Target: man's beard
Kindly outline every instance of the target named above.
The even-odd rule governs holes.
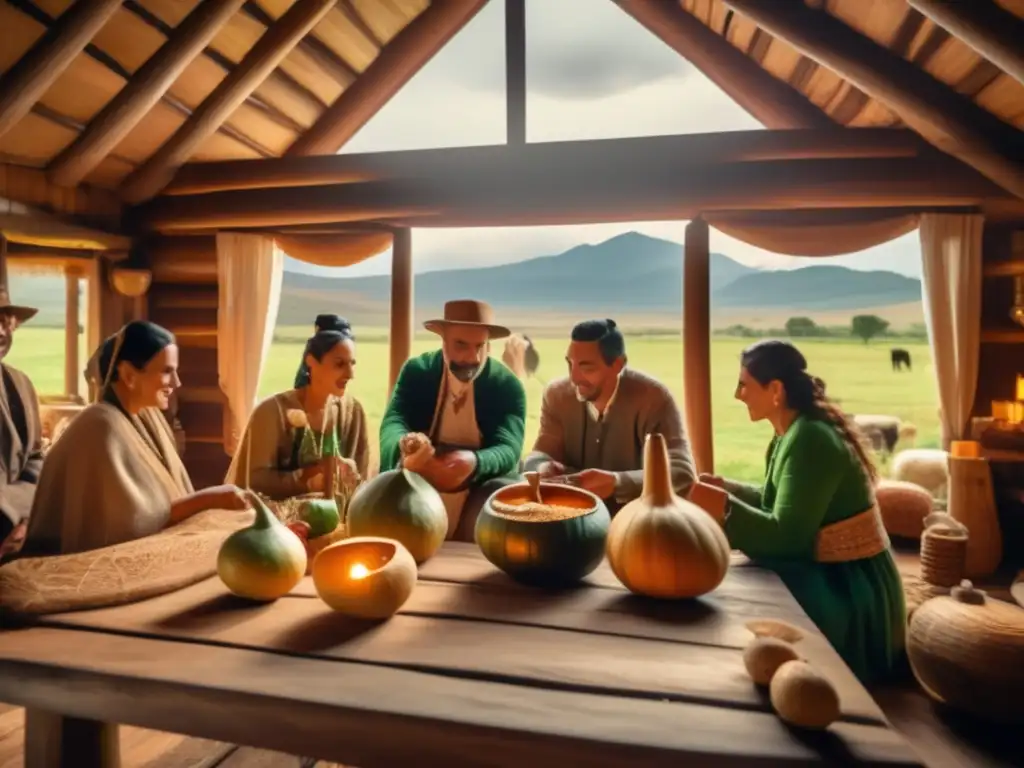
[[[461,364],[451,361],[449,364],[449,370],[458,380],[464,383],[468,383],[474,380],[482,370],[486,361],[476,364]]]

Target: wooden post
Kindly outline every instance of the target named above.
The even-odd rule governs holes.
[[[398,228],[394,234],[392,254],[390,321],[390,358],[389,395],[393,390],[402,367],[411,355],[413,328],[414,282],[413,272],[411,230],[407,228]]]
[[[512,145],[521,145],[526,143],[526,36],[525,0],[505,0],[505,40],[506,94],[506,143]]]
[[[66,289],[65,334],[65,365],[64,369],[65,387],[65,394],[74,397],[79,395],[79,383],[81,376],[79,360],[79,273],[75,270],[69,269],[65,271]]]
[[[711,375],[710,276],[709,226],[702,218],[696,218],[688,224],[685,231],[683,278],[683,353],[685,421],[697,473],[710,473],[714,472]]]

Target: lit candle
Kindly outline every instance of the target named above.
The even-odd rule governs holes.
[[[1024,402],[1024,374],[1018,374],[1016,380],[1016,400],[1020,402]]]
[[[972,441],[952,441],[950,448],[950,456],[957,458],[981,458],[980,442]]]
[[[363,563],[356,563],[351,568],[349,574],[350,578],[354,580],[365,579],[369,574],[369,570]]]

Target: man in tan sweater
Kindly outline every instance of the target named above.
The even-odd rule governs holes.
[[[539,471],[543,479],[567,475],[570,482],[594,493],[604,500],[613,516],[625,503],[641,496],[643,481],[643,455],[646,435],[660,432],[667,440],[674,491],[685,497],[695,478],[695,471],[680,412],[667,388],[655,379],[627,366],[624,337],[613,320],[592,320],[579,323],[573,330],[566,358],[570,376],[549,383],[544,393],[539,433],[533,449],[524,462],[524,470]]]

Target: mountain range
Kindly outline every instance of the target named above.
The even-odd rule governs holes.
[[[603,315],[633,314],[680,314],[682,303],[683,273],[683,247],[677,243],[630,232],[594,245],[579,245],[557,255],[539,257],[504,265],[472,269],[440,270],[415,275],[415,307],[437,311],[447,299],[467,297],[488,301],[497,309]],[[809,310],[866,309],[921,300],[921,282],[889,271],[859,271],[833,265],[814,265],[793,270],[768,271],[746,266],[720,253],[710,254],[711,311],[740,308]],[[328,278],[286,271],[279,320],[280,325],[308,325],[311,304],[333,307],[364,324],[384,324],[390,295],[390,276]],[[366,316],[376,310],[378,317]]]
[[[437,312],[447,299],[469,297],[486,301],[499,309],[530,313],[554,312],[580,315],[613,316],[625,314],[679,315],[682,306],[683,248],[677,243],[630,232],[594,245],[579,245],[557,255],[537,257],[509,264],[481,268],[434,271],[415,275],[415,305],[420,312]],[[756,269],[714,252],[709,265],[713,312],[739,308],[805,311],[869,309],[922,300],[920,280],[885,271],[859,271],[827,264],[777,271]],[[286,270],[278,324],[308,326],[317,312],[336,311],[363,325],[386,325],[390,295],[390,276],[325,277]],[[11,273],[12,300],[41,309],[33,324],[62,326],[64,321],[64,278]]]

